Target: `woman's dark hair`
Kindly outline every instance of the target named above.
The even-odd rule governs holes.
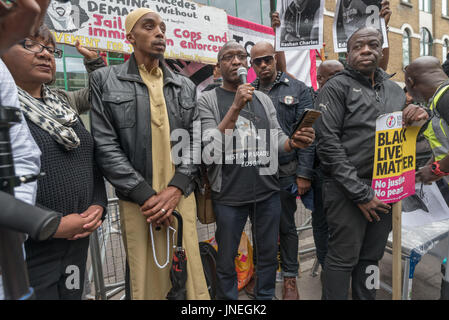
[[[49,44],[54,45],[52,46],[56,48],[56,40],[54,36],[49,29],[45,24],[42,24],[32,37],[32,38],[36,39],[40,39],[44,41],[47,44]],[[56,79],[56,75],[54,73],[53,78],[50,82],[46,83],[46,85],[50,85],[54,84]]]
[[[37,39],[41,39],[45,41],[44,42],[51,44],[55,47],[56,47],[56,40],[54,36],[49,29],[45,24],[42,24],[32,37]]]

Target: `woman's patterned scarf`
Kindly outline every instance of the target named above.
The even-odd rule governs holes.
[[[33,97],[22,89],[18,87],[19,99],[21,110],[28,119],[45,131],[50,134],[55,141],[63,146],[68,151],[75,149],[80,145],[80,141],[75,131],[71,128],[78,120],[77,114],[73,111],[65,100],[52,92],[46,85],[43,85],[42,94],[43,102]]]

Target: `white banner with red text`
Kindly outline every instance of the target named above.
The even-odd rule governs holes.
[[[44,21],[53,33],[58,43],[74,45],[77,40],[84,46],[107,51],[130,53],[134,50],[126,39],[125,28],[125,19],[128,13],[138,8],[145,7],[155,11],[162,17],[167,27],[166,36],[166,48],[165,57],[171,59],[180,59],[211,64],[216,63],[217,53],[227,40],[227,16],[224,10],[213,7],[201,5],[191,1],[180,0],[74,0],[64,3],[52,0],[50,4]]]

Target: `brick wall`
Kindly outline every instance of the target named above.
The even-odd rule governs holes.
[[[449,17],[443,15],[442,8],[442,0],[437,0],[433,1],[434,5],[433,10],[433,26],[434,30],[433,35],[434,39],[437,39],[437,43],[434,44],[434,55],[442,61],[446,59],[442,55],[442,49],[445,38],[449,38]]]
[[[406,25],[410,29],[411,33],[410,45],[411,49],[410,55],[412,61],[420,56],[420,16],[418,0],[410,0],[409,3],[405,3],[401,0],[390,0],[390,8],[394,11],[389,23],[390,29],[389,35],[390,53],[390,57],[387,72],[394,74],[393,80],[403,83],[403,54],[402,39],[403,30]],[[442,17],[442,5],[441,0],[432,0],[432,12],[433,16],[432,21],[433,37],[434,41],[432,54],[443,61],[442,52],[442,41],[446,36],[449,40],[449,17]],[[325,52],[327,59],[338,59],[338,54],[334,53],[332,33],[333,22],[333,18],[325,14],[324,21],[324,32]],[[325,7],[327,11],[334,12],[336,4],[336,0],[325,0]]]

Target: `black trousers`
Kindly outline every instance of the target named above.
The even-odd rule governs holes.
[[[378,262],[382,259],[389,234],[392,228],[392,213],[387,214],[379,213],[380,221],[368,222],[356,204],[347,197],[339,184],[334,181],[325,181],[323,188],[324,204],[330,235],[323,276],[323,298],[330,300],[347,300],[350,282],[352,277],[352,298],[356,300],[375,300],[376,290],[367,284],[367,280],[372,274],[373,267],[378,266]]]
[[[83,291],[84,281],[88,248],[89,244],[89,236],[78,240],[70,241],[63,239],[54,239],[42,242],[36,242],[31,240],[25,241],[26,257],[29,278],[31,287],[35,290],[35,295],[37,300],[81,300]]]
[[[324,263],[327,252],[329,235],[328,226],[324,209],[323,198],[323,175],[320,168],[316,168],[314,174],[314,178],[312,183],[312,187],[314,195],[314,209],[311,214],[312,218],[313,237],[314,239],[316,250],[316,256],[322,268],[324,268]]]

